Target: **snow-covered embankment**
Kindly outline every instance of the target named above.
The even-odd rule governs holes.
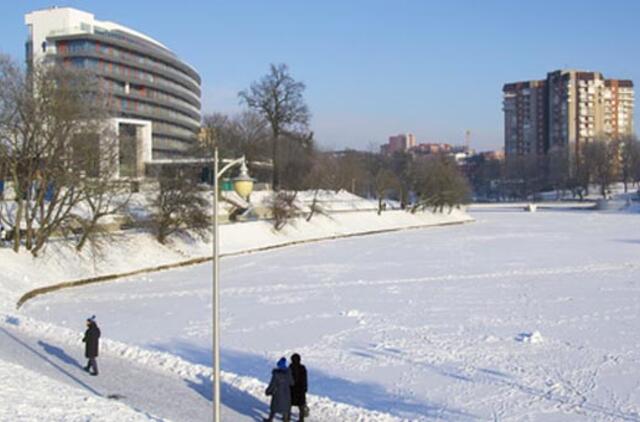
[[[199,262],[211,256],[211,242],[188,238],[175,238],[167,245],[160,245],[151,234],[146,232],[125,232],[116,235],[102,250],[99,259],[87,247],[80,255],[70,246],[62,242],[52,242],[42,256],[34,259],[27,251],[17,254],[7,248],[0,248],[1,288],[0,308],[11,309],[26,292],[66,282],[120,274],[126,275],[138,271],[154,270],[169,265],[181,265],[192,262]],[[238,254],[315,241],[398,230],[470,222],[472,218],[462,210],[454,210],[450,213],[418,212],[414,214],[399,210],[390,210],[379,215],[372,211],[341,212],[328,215],[317,215],[310,221],[300,218],[293,220],[280,231],[275,231],[271,222],[264,220],[222,225],[220,229],[222,255]]]

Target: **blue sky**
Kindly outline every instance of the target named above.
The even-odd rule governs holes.
[[[158,39],[199,70],[203,80],[203,111],[233,112],[240,109],[236,93],[267,72],[269,63],[288,63],[295,78],[307,84],[306,99],[313,114],[312,127],[320,144],[327,148],[350,147],[364,149],[386,142],[388,135],[401,132],[414,132],[420,141],[462,143],[466,128],[472,131],[472,146],[480,150],[501,148],[503,143],[501,87],[506,82],[544,77],[547,71],[568,67],[602,71],[607,77],[640,80],[640,32],[637,27],[640,16],[640,1],[591,1],[587,0],[525,1],[332,0],[314,1],[246,0],[228,1],[172,1],[120,0],[51,2],[35,0],[3,1],[0,17],[0,50],[22,60],[26,33],[22,16],[28,11],[53,5],[76,7],[94,13],[97,19],[114,21],[131,27]]]

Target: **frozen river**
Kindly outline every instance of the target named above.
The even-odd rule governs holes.
[[[521,212],[486,208],[471,212],[478,222],[465,225],[409,231],[323,242],[222,260],[222,370],[267,380],[276,358],[298,351],[309,369],[312,392],[335,400],[410,419],[489,420],[640,420],[640,214],[610,214],[585,211]],[[56,293],[29,301],[23,310],[33,317],[80,330],[86,316],[97,314],[105,337],[176,354],[192,362],[211,364],[211,266],[203,265]]]

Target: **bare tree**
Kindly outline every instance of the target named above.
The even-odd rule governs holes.
[[[366,197],[370,197],[374,195],[374,183],[372,174],[369,167],[369,162],[373,160],[374,154],[366,152],[351,150],[347,150],[334,155],[333,159],[335,168],[332,176],[335,182],[334,187],[335,190],[343,189],[349,191],[354,194]]]
[[[228,153],[227,148],[236,148],[237,140],[232,120],[228,115],[221,113],[213,113],[203,117],[203,130],[199,139],[194,155],[213,160],[215,147],[218,147],[223,156]]]
[[[339,190],[338,173],[338,161],[331,153],[315,152],[312,158],[311,167],[303,181],[303,187],[304,189],[313,191],[313,197],[312,202],[309,207],[310,211],[305,220],[310,221],[315,214],[323,211],[319,203],[319,195],[322,190]]]
[[[539,161],[534,155],[528,155],[524,156],[507,157],[506,164],[506,176],[512,191],[512,195],[524,199],[531,197],[535,198],[537,192],[541,189],[543,180],[542,176],[543,170]]]
[[[212,158],[214,148],[218,147],[220,156],[227,157],[236,157],[244,155],[250,161],[264,161],[270,157],[270,148],[269,135],[266,121],[257,113],[250,111],[246,111],[232,116],[220,113],[215,113],[205,116],[203,124],[204,132],[197,155]]]
[[[391,170],[385,169],[380,169],[376,175],[375,180],[375,192],[378,203],[378,208],[377,212],[379,216],[386,207],[385,200],[390,191],[400,192],[401,186],[400,182],[396,175]]]
[[[305,133],[296,133],[284,132],[281,136],[278,162],[280,163],[280,187],[287,190],[300,190],[305,188],[304,181],[311,168],[316,149],[313,137],[313,132]]]
[[[269,73],[263,77],[260,81],[252,83],[249,90],[241,91],[238,96],[249,108],[256,111],[269,123],[272,133],[273,189],[277,191],[280,187],[280,177],[281,167],[279,161],[279,145],[281,136],[285,131],[292,132],[306,131],[310,115],[308,108],[303,99],[304,83],[297,81],[289,74],[289,70],[286,64],[272,65]]]
[[[245,111],[238,114],[233,117],[234,126],[237,133],[239,142],[238,151],[232,152],[233,156],[244,155],[250,163],[253,161],[267,161],[270,157],[271,146],[268,125],[264,118],[254,111]]]
[[[279,231],[289,223],[291,219],[295,218],[300,211],[299,207],[296,205],[297,193],[296,191],[279,191],[273,193],[269,201],[269,206],[275,230]]]
[[[606,139],[598,139],[583,146],[583,164],[588,171],[594,182],[599,185],[601,195],[606,199],[609,186],[616,180],[617,167],[618,149],[616,143]]]
[[[575,159],[569,164],[572,169],[571,175],[569,180],[569,184],[574,196],[578,196],[581,201],[585,198],[584,197],[589,195],[590,185],[592,178],[592,167],[589,162],[585,151],[585,147],[583,146],[577,150]]]
[[[413,158],[410,153],[401,151],[392,154],[389,164],[389,166],[395,175],[398,181],[400,189],[399,196],[401,207],[404,209],[409,199],[408,199],[411,182],[410,176]]]
[[[208,213],[209,205],[197,183],[197,178],[195,174],[190,174],[182,169],[175,171],[166,171],[162,174],[157,175],[159,182],[159,189],[152,203],[154,211],[152,215],[152,227],[157,239],[161,244],[165,244],[169,236],[176,233],[194,233],[197,237],[205,238],[211,229],[210,217]]]
[[[640,192],[640,157],[639,157],[637,162],[633,167],[631,173],[632,180],[633,180],[638,188],[638,192]]]
[[[454,160],[444,156],[439,156],[429,159],[423,160],[417,168],[413,171],[414,176],[413,185],[419,199],[412,208],[412,212],[422,208],[431,208],[435,211],[443,212],[445,207],[452,209],[468,202],[470,195],[470,188],[468,182],[460,172]]]
[[[61,66],[36,64],[30,68],[28,74],[6,58],[0,58],[0,160],[5,164],[14,195],[0,207],[0,221],[11,229],[14,250],[18,252],[22,244],[36,257],[52,235],[70,233],[77,219],[78,206],[86,197],[85,187],[88,181],[94,179],[96,174],[110,171],[101,161],[101,153],[108,148],[110,130],[106,122],[108,115],[107,100],[96,89],[95,75]]]
[[[556,192],[556,199],[560,199],[564,194],[564,193],[570,186],[569,158],[566,149],[562,148],[552,148],[547,155],[547,179],[549,184]]]
[[[620,174],[624,187],[625,194],[628,190],[628,184],[636,180],[634,176],[640,172],[640,143],[635,136],[629,136],[623,138],[620,143]]]
[[[501,187],[501,181],[503,177],[504,169],[504,161],[498,159],[488,158],[483,155],[477,155],[467,160],[470,164],[469,173],[469,178],[475,195],[480,198],[489,199],[500,200],[503,194]]]
[[[76,250],[81,251],[87,242],[91,243],[93,252],[101,252],[102,241],[110,239],[109,232],[103,228],[100,224],[105,218],[121,215],[126,212],[128,204],[132,194],[129,182],[125,182],[111,179],[107,179],[103,176],[87,181],[84,186],[81,204],[82,209],[76,220],[81,225],[81,232],[78,240],[76,244]]]

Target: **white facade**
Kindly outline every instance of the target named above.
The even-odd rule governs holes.
[[[50,36],[89,33],[91,34],[102,31],[121,31],[139,37],[160,47],[168,50],[166,46],[155,40],[139,32],[113,22],[96,20],[93,14],[76,9],[67,7],[51,7],[53,8],[44,9],[31,12],[25,15],[25,23],[29,29],[29,37],[33,47],[34,60],[48,54],[56,54],[55,47],[46,45],[46,38]]]

